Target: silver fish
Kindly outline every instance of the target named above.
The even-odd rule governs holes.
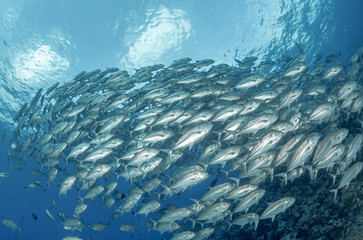
[[[313,133],[309,135],[306,138],[296,150],[291,159],[288,165],[288,167],[287,171],[291,171],[300,166],[304,165],[305,162],[308,161],[312,154],[318,142],[321,137],[321,133]]]
[[[179,209],[167,210],[166,213],[157,221],[158,223],[165,222],[171,222],[179,220],[181,220],[188,217],[192,212],[192,211],[186,208],[177,208]]]
[[[253,205],[257,203],[263,196],[265,194],[265,190],[263,189],[257,189],[249,194],[245,197],[239,201],[235,208],[233,209],[233,213],[236,213],[244,211],[247,213],[249,208]]]
[[[273,130],[272,130],[268,132],[268,133],[261,137],[261,138],[258,142],[252,149],[249,154],[249,159],[252,159],[257,157],[267,152],[276,146],[276,145],[280,140],[283,136],[283,133],[279,131]]]
[[[189,149],[196,143],[203,139],[211,130],[213,126],[212,124],[208,123],[203,123],[191,129],[181,136],[180,138],[175,145],[173,149],[173,150],[187,148],[185,147],[189,147]]]
[[[363,162],[357,162],[346,171],[343,176],[337,188],[329,191],[334,193],[334,201],[336,201],[337,194],[338,190],[344,187],[348,188],[348,187],[350,183],[359,173],[362,170],[363,166]]]
[[[352,142],[349,144],[346,156],[346,159],[353,159],[355,160],[357,152],[361,149],[362,144],[363,140],[363,135],[361,134],[357,134],[354,138]]]
[[[273,114],[262,114],[252,119],[241,129],[240,134],[245,133],[255,133],[259,130],[266,128],[273,124],[277,119],[278,118],[277,115]]]
[[[260,218],[260,220],[269,218],[273,218],[272,219],[273,222],[275,217],[278,213],[281,213],[291,206],[292,206],[295,201],[295,198],[290,197],[286,197],[279,200],[270,204],[261,215]]]
[[[196,234],[193,232],[189,231],[185,231],[183,232],[172,235],[174,236],[170,239],[173,240],[188,240],[193,239]]]
[[[307,64],[306,64],[302,62],[299,62],[297,63],[286,70],[286,71],[283,75],[283,76],[288,77],[293,77],[303,72],[308,67]]]
[[[72,176],[70,176],[68,177],[61,182],[60,187],[59,193],[59,197],[64,194],[65,196],[69,189],[71,189],[73,185],[76,180],[76,177]]]
[[[146,215],[146,217],[151,213],[152,213],[158,210],[161,206],[161,204],[157,201],[146,202],[141,208],[137,209],[139,210],[134,214],[141,214]]]
[[[210,188],[208,192],[205,194],[203,196],[200,200],[203,201],[216,201],[218,198],[223,197],[225,196],[235,188],[235,184],[230,182],[226,182],[228,183],[223,183],[214,187]]]
[[[251,224],[252,222],[256,225],[254,225],[254,229],[256,230],[258,226],[258,224],[260,217],[258,214],[254,213],[247,213],[249,214],[240,215],[237,219],[233,220],[232,224],[234,225],[238,225],[242,227],[247,224]]]

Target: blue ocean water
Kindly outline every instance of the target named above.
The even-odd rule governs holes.
[[[152,231],[148,232],[146,226],[146,218],[128,213],[114,220],[110,209],[105,208],[100,202],[89,204],[87,211],[81,215],[86,225],[102,222],[108,224],[106,231],[98,232],[86,227],[82,232],[70,232],[54,225],[45,214],[45,209],[49,209],[56,218],[58,209],[71,216],[77,197],[77,191],[71,191],[64,197],[58,198],[58,178],[49,190],[41,191],[25,188],[31,183],[39,179],[29,171],[39,168],[32,159],[24,158],[23,170],[15,170],[9,166],[8,153],[11,147],[11,133],[14,128],[12,119],[24,102],[29,102],[39,88],[47,88],[58,81],[63,82],[71,80],[75,75],[84,70],[105,69],[112,66],[132,72],[140,67],[159,63],[170,65],[176,58],[189,57],[194,60],[212,58],[218,63],[235,64],[234,58],[241,59],[252,55],[258,57],[258,62],[267,59],[276,59],[286,56],[296,57],[299,53],[295,41],[301,45],[308,57],[306,63],[312,63],[318,54],[322,54],[323,58],[331,54],[339,55],[338,63],[346,64],[349,58],[363,43],[362,2],[358,0],[345,1],[341,0],[309,0],[305,1],[291,0],[251,0],[241,1],[233,0],[169,1],[119,0],[96,1],[0,0],[0,133],[8,130],[8,135],[0,146],[0,172],[9,172],[11,176],[0,180],[0,219],[11,219],[21,227],[21,233],[0,225],[0,239],[61,239],[67,236],[78,236],[83,239],[163,239],[172,236]],[[180,200],[176,195],[168,200],[178,206],[191,205],[189,198],[200,198],[210,184],[211,179],[184,193]],[[127,233],[119,231],[120,225],[126,223],[132,223],[140,227],[134,233]],[[128,194],[129,183],[120,181],[118,189],[121,193]],[[52,209],[52,199],[57,201],[57,209]],[[37,216],[37,221],[32,216],[32,212]]]

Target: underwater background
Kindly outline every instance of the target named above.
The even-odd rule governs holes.
[[[5,138],[0,144],[0,172],[10,172],[10,177],[0,179],[0,219],[11,219],[21,228],[21,232],[0,225],[0,239],[61,239],[68,236],[77,236],[82,239],[158,239],[171,238],[171,234],[166,233],[162,235],[153,230],[149,232],[146,226],[147,219],[143,216],[127,213],[112,220],[112,209],[105,208],[100,200],[89,204],[87,211],[82,214],[82,220],[88,226],[100,221],[108,225],[104,231],[95,231],[87,227],[81,231],[70,232],[55,224],[46,216],[45,209],[52,209],[52,199],[57,201],[56,209],[60,209],[70,215],[77,200],[77,193],[74,189],[58,199],[60,178],[56,180],[49,190],[44,184],[45,191],[26,188],[31,183],[40,179],[29,172],[40,167],[29,158],[24,159],[25,163],[20,171],[9,166],[8,153],[11,149],[12,133],[15,127],[13,118],[24,103],[29,102],[40,88],[46,89],[56,82],[64,83],[74,78],[79,72],[114,67],[134,73],[135,69],[159,63],[169,66],[176,59],[187,57],[197,60],[209,58],[214,60],[216,64],[225,63],[231,65],[236,65],[235,59],[242,59],[248,56],[258,56],[257,64],[263,60],[276,60],[284,56],[296,57],[300,54],[295,42],[299,43],[307,56],[306,63],[311,67],[320,53],[323,59],[332,54],[338,56],[336,63],[345,65],[358,48],[363,45],[363,27],[362,22],[363,2],[358,0],[309,0],[305,1],[291,0],[251,0],[239,1],[235,0],[165,1],[120,0],[92,1],[70,0],[57,1],[51,0],[0,0],[0,133],[8,132]],[[268,219],[268,224],[260,223],[258,235],[229,233],[225,232],[216,239],[245,239],[251,239],[263,236],[267,239],[279,239],[285,237],[284,233],[270,235],[275,226]],[[206,188],[210,186],[212,178],[189,190],[188,196],[180,198],[174,196],[167,201],[179,206],[192,204],[188,198],[201,191],[206,192]],[[300,233],[301,239],[314,239],[321,230],[321,239],[332,239],[334,235],[328,235],[329,224],[334,225],[332,219],[314,230],[314,237],[307,232]],[[306,184],[292,186],[297,198],[305,198],[304,193],[316,190],[306,189]],[[131,223],[139,227],[133,232],[120,231],[120,224]],[[321,202],[307,205],[318,208],[321,203],[326,213],[334,212],[334,207]],[[125,181],[118,184],[119,193],[127,194],[131,185]],[[349,213],[339,213],[339,220],[347,217]],[[354,224],[350,222],[341,220],[342,224]],[[57,210],[51,210],[57,219]],[[283,220],[289,221],[288,214]],[[333,194],[327,191],[331,199]],[[299,218],[297,212],[293,218]],[[362,180],[362,172],[358,178]]]

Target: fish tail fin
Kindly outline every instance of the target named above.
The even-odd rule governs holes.
[[[259,219],[258,219],[254,221],[255,225],[254,228],[255,232],[258,226],[259,220]]]
[[[312,168],[312,166],[308,165],[307,165],[303,167],[309,171],[309,176],[311,181],[315,180],[314,179],[314,172]]]
[[[172,151],[175,149],[159,149],[160,151],[168,154],[168,159],[172,159],[171,158]]]
[[[213,133],[217,135],[218,137],[217,143],[218,142],[222,141],[221,140],[221,137],[222,133],[217,131],[210,131]]]
[[[168,194],[169,196],[170,190],[170,188],[162,184],[159,185],[163,188],[163,189],[165,192],[166,197]]]
[[[199,225],[200,223],[202,230],[204,227],[204,223],[203,222],[199,222]]]
[[[152,219],[148,219],[152,222],[152,227],[151,228],[155,228],[157,224],[158,223],[154,220]],[[150,230],[150,228],[148,229]]]
[[[187,218],[188,220],[192,222],[192,229],[196,228],[195,227],[196,220],[191,218]]]
[[[166,174],[163,173],[161,174],[167,178],[167,183],[170,184],[174,179],[174,178]]]
[[[230,172],[223,170],[217,170],[221,173],[224,174],[226,179],[228,178],[228,173]]]
[[[213,140],[211,140],[211,142],[217,144],[218,145],[218,149],[219,149],[221,145],[221,141]]]
[[[274,172],[274,168],[269,168],[267,169],[270,174],[270,178],[271,182],[273,182]]]
[[[286,172],[284,173],[277,174],[274,176],[282,178],[285,185],[287,185],[287,173]]]
[[[247,162],[243,162],[242,165],[243,174],[244,173],[248,172],[247,171]]]
[[[120,166],[122,166],[124,171],[128,170],[127,169],[126,164],[121,162],[119,162]],[[118,177],[119,177],[119,176],[117,173]]]
[[[208,163],[200,162],[199,160],[198,165],[199,165],[204,168],[205,171],[207,171],[207,168],[209,164]]]
[[[233,142],[232,140],[233,144],[236,144],[238,136],[238,133],[232,133],[233,137]]]
[[[83,202],[83,198],[79,196],[77,196],[78,203],[82,203]]]
[[[116,176],[116,182],[118,180],[120,175],[118,173],[114,172]]]
[[[336,202],[337,195],[338,189],[333,189],[329,191],[334,193],[334,202]]]
[[[156,192],[153,193],[157,195],[157,199],[160,200],[161,194]],[[150,194],[151,196],[151,193]]]
[[[313,180],[315,181],[317,177],[318,173],[318,169],[314,169],[316,170],[313,170]]]
[[[238,178],[232,177],[228,177],[236,183],[236,187],[240,187],[239,186],[240,179]]]
[[[227,220],[228,226],[228,232],[233,224],[232,222],[228,221]]]
[[[336,177],[336,175],[334,174],[329,173],[330,176],[332,177],[333,183],[332,185],[335,185]]]

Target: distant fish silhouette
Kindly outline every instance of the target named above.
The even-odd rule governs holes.
[[[340,52],[339,55],[330,54],[330,55],[325,58],[325,63],[331,63],[336,61],[339,57],[340,56],[341,56]]]

